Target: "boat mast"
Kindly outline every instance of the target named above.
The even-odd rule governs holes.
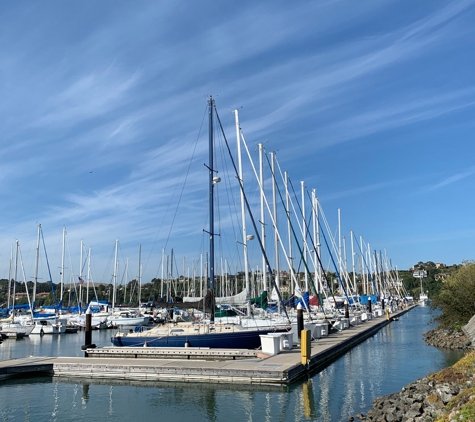
[[[214,239],[214,184],[213,154],[214,142],[213,112],[214,101],[210,95],[209,102],[209,160],[208,164],[209,176],[209,234],[210,238],[209,249],[209,274],[211,297],[211,313],[210,322],[214,323],[215,314],[214,303]]]
[[[84,247],[83,240],[81,240],[80,245],[80,258],[79,277],[78,281],[79,287],[79,297],[78,304],[79,314],[81,314],[82,298],[82,287],[83,281],[82,277],[83,261],[83,253]]]
[[[13,243],[11,246],[11,252],[9,270],[8,287],[7,306],[7,310],[9,309],[11,296],[11,290],[12,272],[13,254]]]
[[[61,274],[60,281],[61,285],[60,294],[60,298],[61,302],[63,300],[64,288],[64,269],[65,249],[65,243],[66,229],[67,228],[63,227],[62,244],[62,250],[61,269]],[[60,309],[61,313],[62,309]]]
[[[36,299],[36,291],[38,279],[38,272],[39,258],[40,244],[41,224],[38,224],[38,228],[37,243],[36,252],[35,271],[35,275],[34,282],[32,299],[33,307],[35,307]]]
[[[241,207],[242,231],[242,238],[244,257],[245,284],[246,288],[247,316],[249,317],[251,314],[250,299],[250,282],[249,278],[248,257],[247,244],[246,221],[246,217],[244,195],[243,186],[244,188],[243,179],[243,171],[242,166],[241,147],[240,130],[238,112],[236,108],[234,111],[235,116],[236,134],[237,142],[238,164],[238,176],[240,181],[241,187],[240,191]]]
[[[259,180],[262,187],[260,194],[260,214],[261,232],[262,250],[263,248],[262,259],[262,273],[263,291],[269,292],[268,291],[267,274],[265,252],[266,246],[265,221],[265,212],[264,203],[265,199],[264,190],[264,177],[263,160],[263,156],[264,148],[262,143],[259,143]]]
[[[142,271],[141,264],[141,244],[139,244],[139,264],[138,283],[138,305],[140,309],[141,297],[141,285]]]
[[[289,265],[290,283],[291,292],[295,292],[296,288],[297,288],[296,283],[296,278],[294,273],[293,264],[293,252],[292,243],[293,245],[292,238],[292,231],[290,215],[290,195],[288,187],[289,181],[288,173],[284,171],[284,180],[286,203],[287,225],[288,247],[288,257]]]
[[[13,283],[12,296],[12,313],[14,316],[15,312],[15,304],[16,288],[16,284],[18,269],[19,246],[19,242],[17,239],[16,241],[16,246],[15,267],[15,271]],[[33,309],[32,312],[32,317],[33,315]],[[422,283],[421,286],[422,288]],[[30,308],[31,310],[31,305]]]
[[[92,248],[90,246],[88,249],[87,263],[87,267],[86,292],[86,303],[88,307],[89,305],[90,300],[89,297],[89,284],[91,280],[91,252]]]
[[[116,239],[115,246],[114,266],[113,281],[113,291],[112,308],[114,311],[115,307],[116,295],[117,282],[118,262],[118,239]]]
[[[275,281],[276,289],[279,290],[280,288],[280,275],[279,252],[279,239],[277,217],[276,187],[277,182],[275,175],[275,152],[271,152],[271,168],[273,184],[272,185],[273,209],[274,236],[275,258]],[[281,304],[279,300],[278,305],[278,313],[281,314]]]
[[[160,293],[160,300],[163,300],[163,296],[164,278],[164,260],[165,250],[166,249],[162,248],[162,252],[161,267],[161,274]]]
[[[128,271],[129,257],[126,258],[125,275],[125,280],[126,280],[124,288],[124,303],[127,303],[127,285],[129,281]]]

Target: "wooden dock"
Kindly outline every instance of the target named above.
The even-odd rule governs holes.
[[[389,320],[384,315],[313,341],[311,345],[311,357],[306,365],[302,364],[300,346],[269,356],[260,351],[244,350],[186,348],[126,348],[108,347],[96,349],[87,349],[88,357],[31,357],[0,362],[0,380],[12,377],[42,375],[48,374],[55,377],[111,380],[200,383],[230,383],[247,385],[252,384],[288,384],[311,372],[323,368],[355,346],[374,334],[383,327],[412,308],[392,313]]]

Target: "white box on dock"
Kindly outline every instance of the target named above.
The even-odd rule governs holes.
[[[270,354],[274,355],[280,353],[280,345],[281,341],[280,336],[275,335],[272,333],[268,333],[270,334],[260,335],[262,350],[263,353]]]

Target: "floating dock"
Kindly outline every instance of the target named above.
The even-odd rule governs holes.
[[[108,347],[86,350],[87,357],[31,357],[0,362],[0,381],[11,377],[43,375],[72,379],[77,378],[112,380],[176,382],[196,383],[201,382],[209,383],[260,384],[289,384],[308,374],[323,368],[392,321],[413,308],[391,313],[389,319],[384,315],[312,341],[311,352],[306,364],[302,364],[302,360],[300,346],[271,355],[266,354],[258,350],[204,349],[196,348],[140,348]]]

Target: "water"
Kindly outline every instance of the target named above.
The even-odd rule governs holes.
[[[0,384],[0,420],[7,421],[89,421],[93,420],[110,421],[152,420],[169,421],[224,421],[228,422],[257,421],[347,421],[349,416],[369,410],[375,397],[395,392],[416,379],[451,365],[464,354],[459,351],[445,351],[426,345],[421,335],[433,326],[427,324],[432,316],[427,308],[418,307],[403,316],[397,321],[390,324],[321,371],[289,387],[281,386],[245,386],[181,383],[173,384],[169,383],[119,382],[52,378],[37,378],[22,380],[8,380]],[[0,347],[0,360],[30,356],[83,356],[80,346],[84,343],[84,333],[56,336],[32,336],[28,339],[15,341],[7,340]],[[93,331],[93,342],[99,346],[110,345],[110,337],[113,331]]]

